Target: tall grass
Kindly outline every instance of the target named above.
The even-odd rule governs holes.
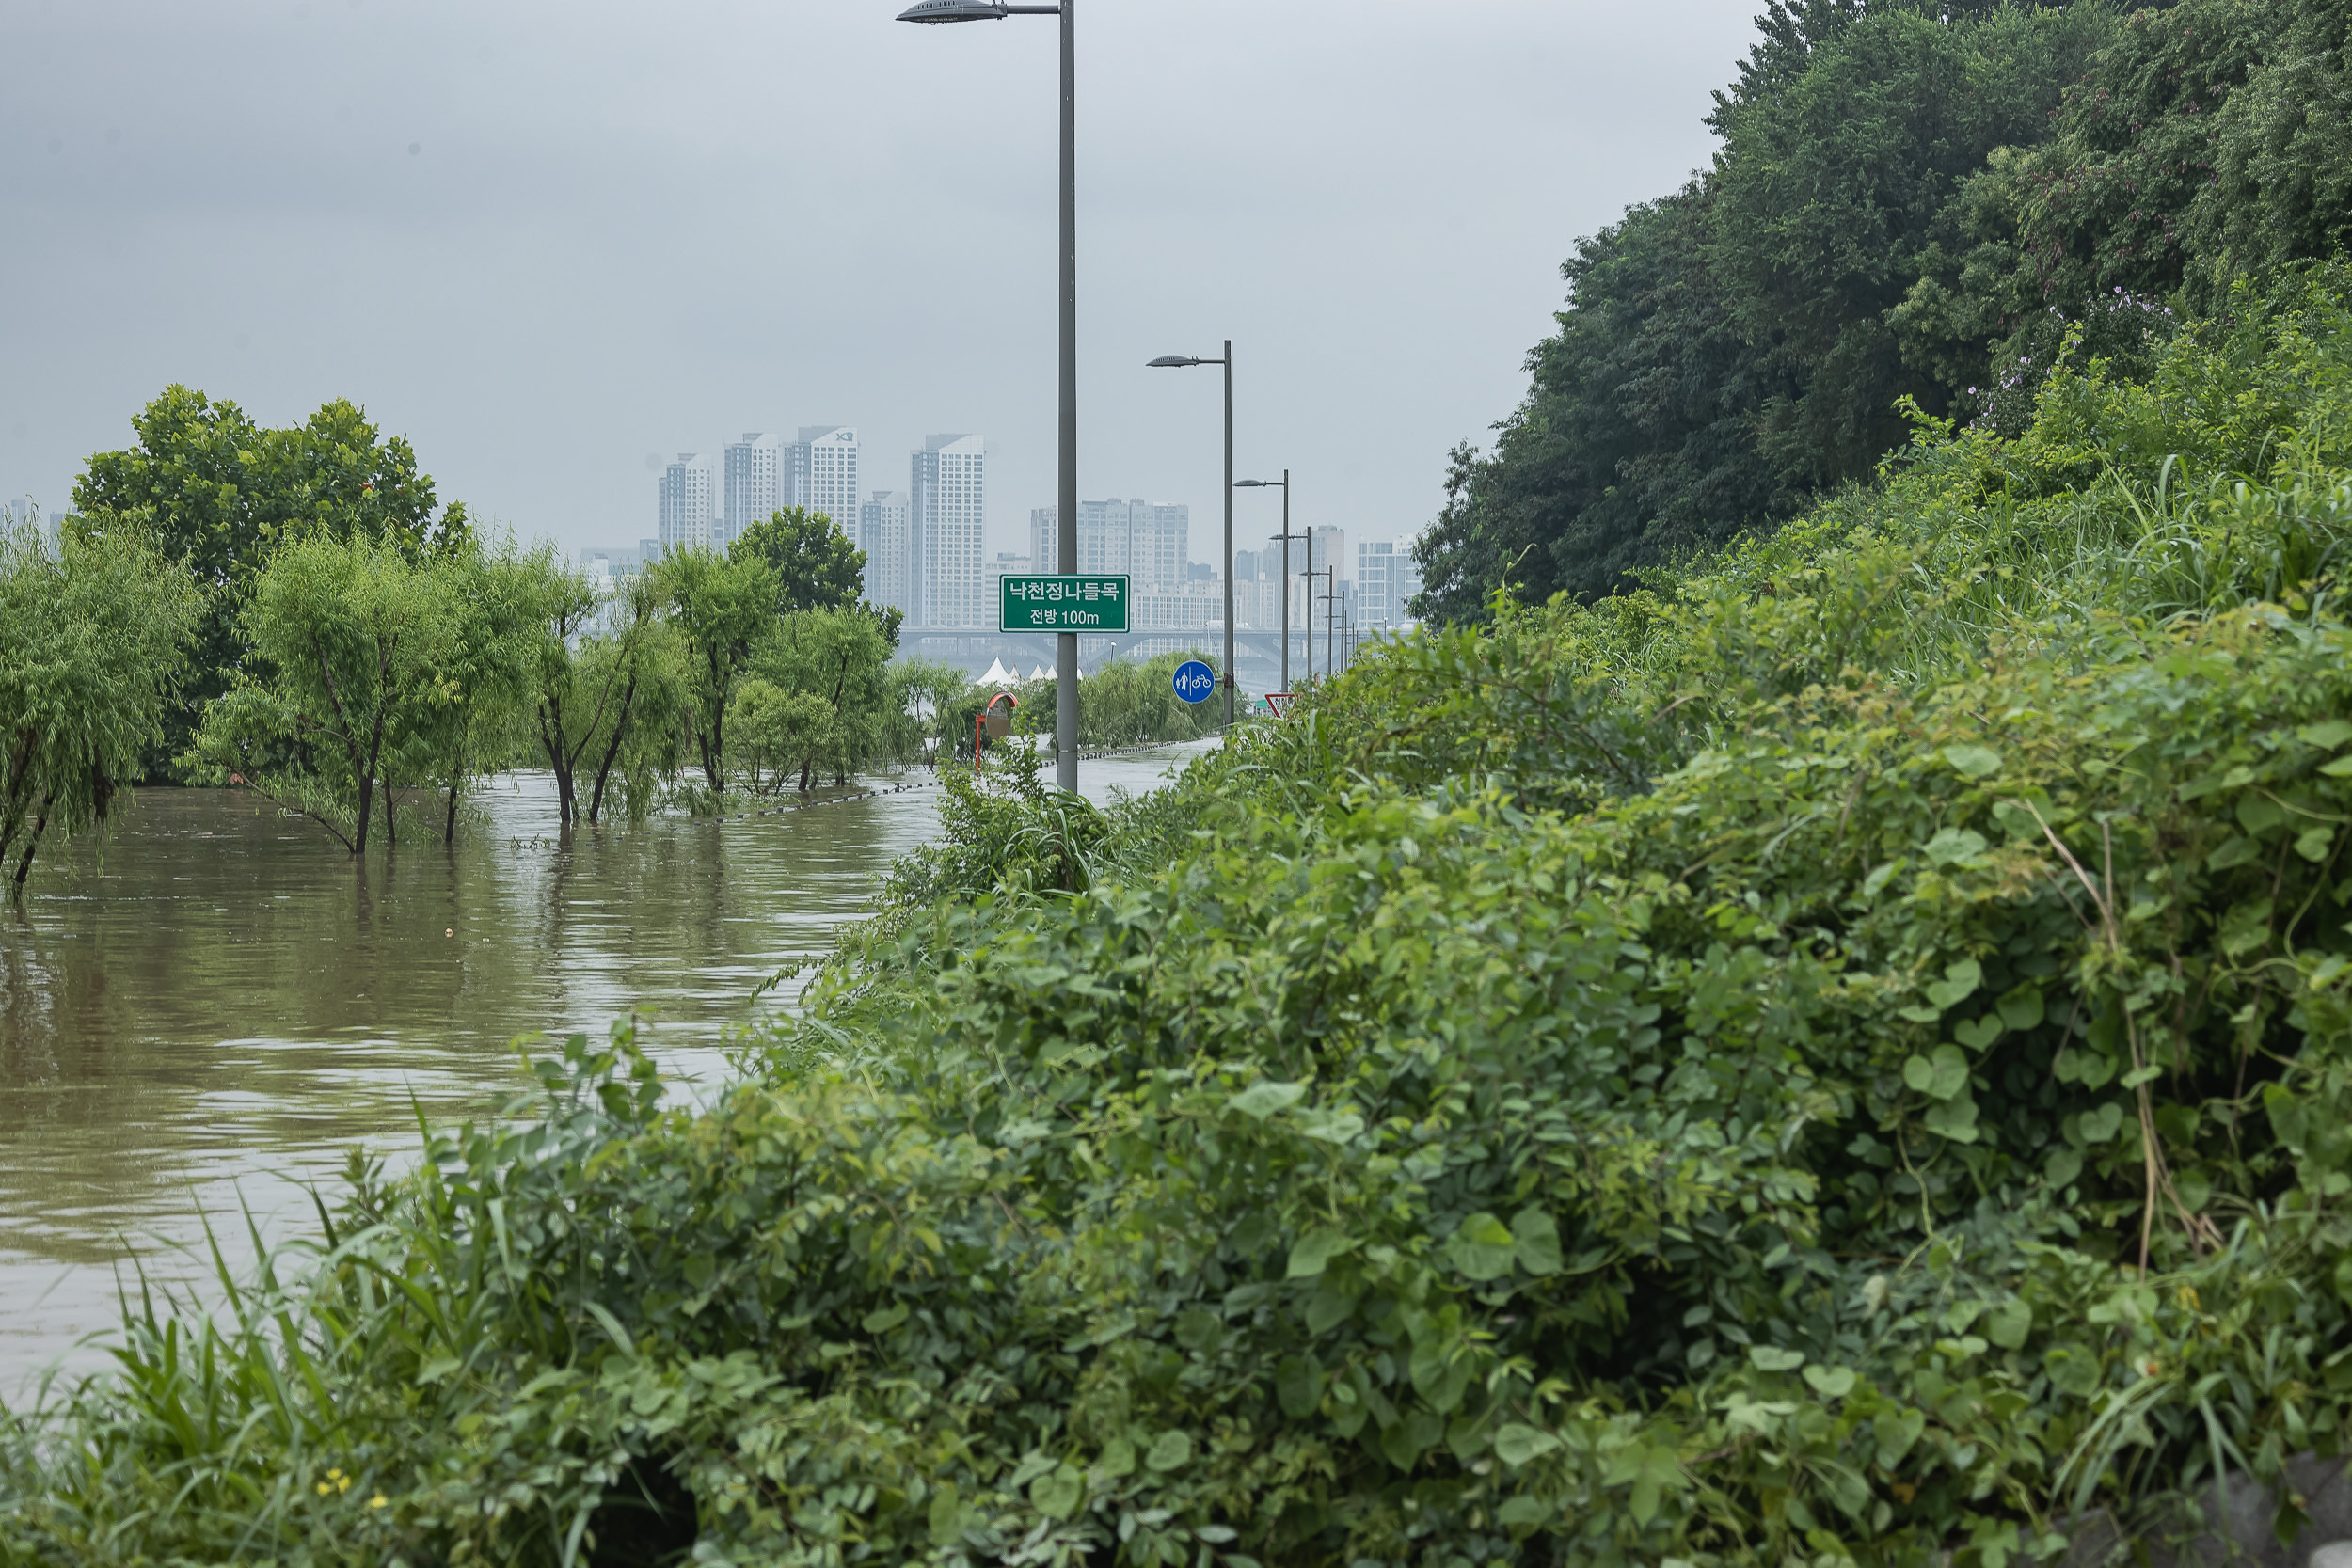
[[[187,1561],[575,1562],[630,1458],[499,1387],[498,1368],[523,1359],[545,1369],[537,1395],[616,1331],[611,1313],[582,1296],[580,1252],[560,1267],[572,1220],[548,1199],[568,1172],[653,1117],[660,1086],[626,1020],[601,1051],[577,1037],[534,1068],[542,1088],[488,1127],[427,1132],[415,1173],[391,1180],[378,1163],[353,1153],[340,1204],[317,1204],[318,1236],[272,1246],[245,1215],[255,1263],[247,1273],[231,1265],[210,1227],[211,1299],[171,1292],[135,1271],[105,1373],[45,1379],[27,1406],[9,1413],[0,1461],[0,1561],[146,1562],[160,1540]]]

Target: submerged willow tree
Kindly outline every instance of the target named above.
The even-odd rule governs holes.
[[[632,574],[609,597],[601,596],[584,575],[548,559],[537,566],[537,618],[526,668],[531,741],[552,769],[558,794],[559,820],[567,828],[581,820],[580,784],[587,782],[586,821],[598,822],[609,792],[617,792],[629,817],[642,817],[651,807],[656,784],[676,770],[681,751],[678,718],[684,704],[683,656],[675,630],[661,614],[663,595],[646,573]]]
[[[672,550],[650,573],[655,591],[669,602],[671,617],[685,648],[687,703],[684,711],[689,736],[712,796],[724,796],[726,784],[724,730],[729,705],[755,650],[771,633],[778,618],[778,590],[774,568],[755,553],[737,561],[707,548],[691,547]]]
[[[446,559],[412,560],[394,544],[319,534],[281,548],[259,577],[242,626],[254,656],[225,695],[208,705],[189,759],[222,782],[255,789],[321,823],[355,854],[366,849],[378,789],[386,799],[388,838],[396,833],[390,768],[413,733],[436,676],[459,633],[452,590],[462,564]]]
[[[730,756],[751,763],[747,782],[755,793],[763,787],[762,768],[771,762],[778,770],[765,787],[781,789],[787,775],[797,770],[799,791],[806,792],[818,773],[831,775],[837,784],[887,756],[893,736],[890,649],[882,622],[865,608],[832,607],[797,610],[783,616],[754,649],[748,661],[751,673],[733,698]]]
[[[444,796],[443,840],[453,842],[465,792],[485,770],[484,764],[507,758],[529,703],[532,652],[544,619],[548,584],[558,571],[552,546],[543,545],[519,555],[510,543],[491,550],[470,536],[445,550],[434,578],[446,618],[430,660],[429,676],[404,716],[397,760],[404,779],[430,784]]]
[[[0,537],[0,863],[15,848],[14,885],[23,885],[44,834],[76,832],[107,818],[119,789],[136,774],[141,753],[162,736],[164,712],[201,615],[202,600],[190,571],[160,552],[147,529],[101,515],[74,518],[54,546],[30,526]]]

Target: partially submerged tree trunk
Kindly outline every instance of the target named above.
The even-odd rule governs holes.
[[[837,675],[835,691],[832,703],[833,716],[837,724],[846,686],[846,676],[849,656],[845,651]],[[814,752],[803,758],[799,785],[801,793],[807,794],[811,785]]]
[[[616,717],[611,739],[596,772],[588,818],[592,825],[597,823],[608,782],[625,736],[637,685],[637,673],[632,666],[619,713]]]
[[[563,720],[560,700],[552,705],[542,704],[540,713],[541,742],[550,761],[559,792],[559,820],[566,825],[572,821],[577,809],[573,768],[573,749],[569,744]]]
[[[444,844],[453,844],[460,795],[460,781],[462,777],[463,750],[461,746],[453,756],[448,795]]]
[[[312,640],[324,681],[342,728],[338,732],[358,782],[356,832],[349,842],[352,854],[364,853],[371,817],[388,704],[383,692],[392,652],[399,639],[378,641],[378,702],[372,731],[363,757],[350,715],[323,646]]]
[[[371,746],[368,766],[361,771],[358,793],[358,806],[355,833],[352,843],[352,853],[364,853],[373,813],[375,783],[373,768],[374,752]]]
[[[45,828],[54,795],[44,795],[30,835],[13,878],[14,885],[21,889],[25,881],[41,835]]]
[[[696,744],[706,774],[714,797],[723,797],[723,745],[724,697],[723,667],[718,650],[707,651],[707,659],[712,672],[712,689],[716,695],[706,724],[696,724]]]
[[[28,727],[20,733],[19,741],[5,782],[5,788],[0,788],[0,863],[4,863],[6,854],[24,821],[24,806],[20,797],[28,771],[37,736],[35,731]]]
[[[444,835],[445,845],[453,843],[459,803],[464,784],[464,759],[471,724],[473,688],[469,685],[466,691],[465,716],[456,723],[448,768],[448,794]]]

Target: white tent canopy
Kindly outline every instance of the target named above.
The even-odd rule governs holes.
[[[1001,659],[993,659],[989,670],[975,681],[976,686],[1000,689],[1015,682],[1018,678],[1003,666]]]

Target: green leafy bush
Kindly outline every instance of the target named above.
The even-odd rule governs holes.
[[[951,794],[946,843],[908,866],[797,1014],[747,1042],[745,1078],[705,1108],[666,1110],[630,1038],[547,1066],[543,1115],[437,1140],[413,1180],[358,1173],[313,1263],[283,1270],[217,1317],[139,1309],[117,1374],[24,1417],[0,1479],[0,1549],[26,1561],[724,1560],[1193,1564],[1614,1561],[2006,1564],[2053,1555],[2088,1509],[2149,1531],[2217,1467],[2275,1480],[2296,1451],[2340,1451],[2352,1402],[2352,630],[2335,610],[2335,559],[2352,521],[2343,301],[2323,290],[2179,333],[2132,383],[2098,361],[2057,375],[2021,439],[1927,421],[1881,491],[1847,495],[1772,539],[1601,606],[1499,607],[1494,627],[1389,643],[1282,723],[1251,726],[1158,797],[1083,813],[1018,768]]]

